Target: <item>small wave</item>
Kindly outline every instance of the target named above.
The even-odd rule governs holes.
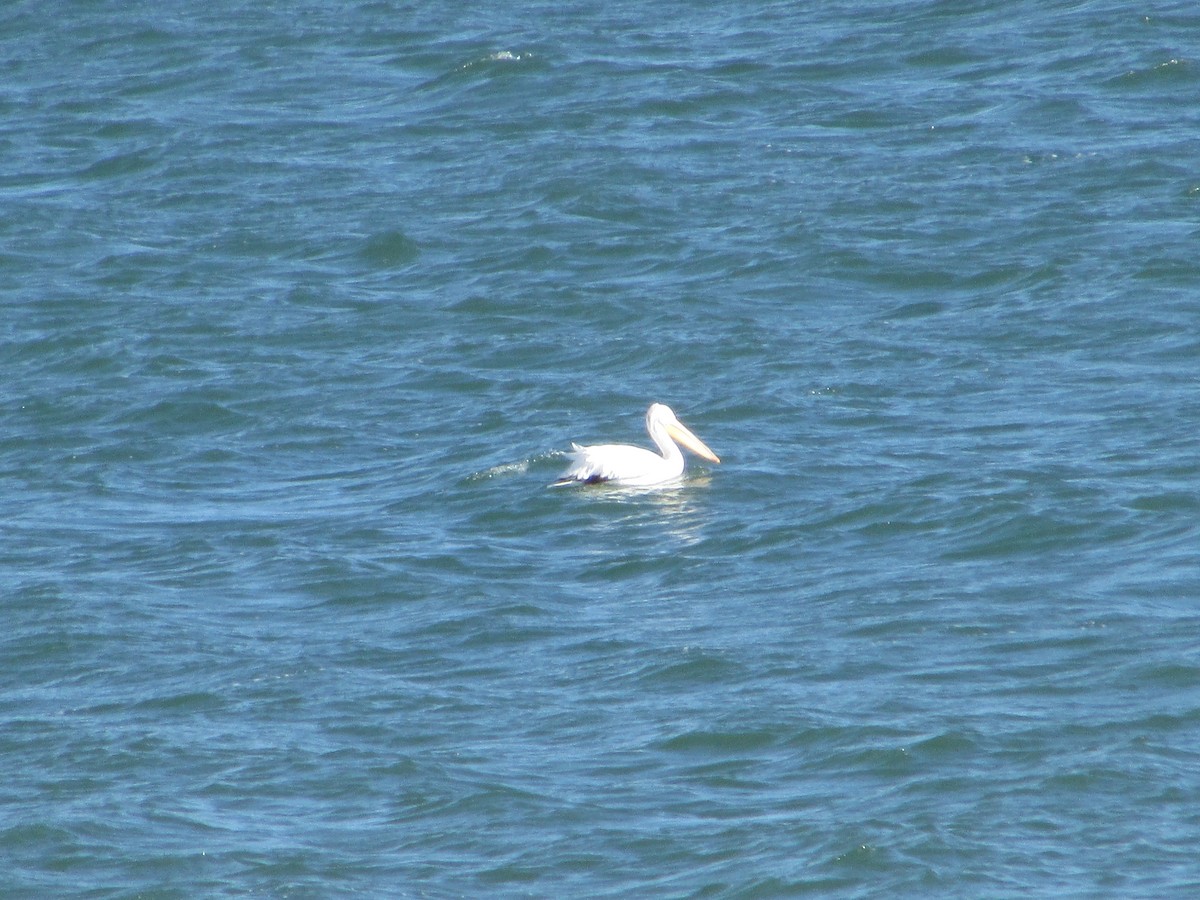
[[[467,62],[459,66],[459,71],[467,71],[479,66],[494,63],[522,62],[533,58],[530,52],[515,52],[507,50],[501,50]]]
[[[522,474],[528,471],[529,465],[529,460],[523,460],[517,462],[500,464],[481,472],[475,473],[471,476],[470,480],[482,480],[505,475]]]
[[[477,78],[510,70],[511,65],[519,63],[524,64],[533,59],[533,54],[529,52],[516,52],[509,50],[501,50],[468,60],[422,84],[421,89],[437,88],[449,84],[457,84],[465,81],[469,82]]]
[[[527,57],[531,56],[531,54],[523,54],[517,53],[515,54],[510,51],[500,51],[490,55],[487,59],[494,61],[519,61]]]
[[[391,230],[372,235],[366,240],[360,251],[360,256],[368,262],[380,268],[395,268],[404,266],[416,260],[420,253],[420,249],[414,241],[401,231]]]
[[[561,463],[566,454],[560,450],[551,450],[525,459],[511,462],[502,463],[472,474],[467,479],[468,483],[500,477],[527,474],[531,468],[552,462],[556,464]]]

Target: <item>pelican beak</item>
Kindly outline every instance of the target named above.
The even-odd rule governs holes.
[[[666,429],[673,439],[699,456],[714,463],[720,463],[720,460],[713,451],[688,429],[676,420],[666,425]]]

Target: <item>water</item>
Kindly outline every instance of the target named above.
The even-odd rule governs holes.
[[[425,3],[242,5],[14,4],[1,13],[0,468],[0,571],[4,632],[0,653],[0,894],[6,897],[389,896],[1193,896],[1200,886],[1199,416],[1198,18],[1189,7],[1105,3],[527,4],[503,13]],[[642,413],[655,400],[669,403],[724,463],[691,462],[684,484],[658,492],[549,489],[571,440],[645,442]]]

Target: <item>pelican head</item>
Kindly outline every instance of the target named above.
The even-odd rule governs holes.
[[[697,455],[713,463],[720,463],[720,460],[707,445],[679,421],[672,409],[665,404],[653,403],[648,409],[646,416],[646,427],[649,434],[665,455],[670,455],[669,450],[659,438],[658,434],[664,433],[673,440]]]

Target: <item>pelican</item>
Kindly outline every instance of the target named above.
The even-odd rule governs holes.
[[[677,479],[684,471],[684,459],[676,441],[694,453],[714,463],[720,463],[719,458],[697,437],[677,419],[673,411],[664,404],[653,403],[646,413],[646,429],[662,455],[636,446],[612,444],[582,446],[573,443],[572,464],[554,484],[611,482],[627,486],[651,486]]]

